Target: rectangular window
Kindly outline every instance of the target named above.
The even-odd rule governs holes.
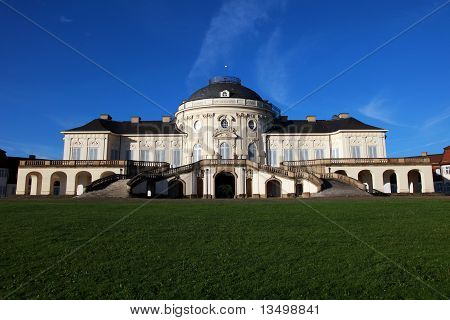
[[[337,159],[340,158],[339,149],[340,148],[333,148],[332,151],[332,157],[333,159]]]
[[[360,146],[351,146],[351,154],[352,158],[361,158]]]
[[[165,151],[164,149],[162,150],[156,150],[156,161],[159,162],[165,162]]]
[[[275,167],[279,166],[278,165],[277,158],[277,150],[270,150],[269,155],[269,165]]]
[[[174,150],[173,151],[173,156],[172,163],[173,167],[179,167],[181,164],[181,150],[177,149],[176,149]]]
[[[143,161],[149,161],[149,150],[140,150],[140,159],[138,160]]]
[[[111,150],[111,160],[119,160],[119,150],[113,150],[115,149]]]
[[[98,148],[88,148],[88,160],[97,160],[98,154]]]
[[[306,149],[300,149],[299,156],[300,160],[308,160],[308,150]]]
[[[377,150],[376,146],[368,146],[368,157],[371,158],[377,158]]]
[[[450,175],[450,166],[447,166],[445,167],[444,168],[445,175]]]
[[[133,150],[126,150],[126,160],[133,160]]]
[[[286,161],[292,161],[293,159],[293,150],[291,149],[285,149],[284,151],[284,155],[283,160]]]
[[[71,151],[71,160],[80,160],[81,149],[78,147],[73,147]]]
[[[322,149],[316,149],[315,152],[315,159],[323,159],[324,157],[324,150]]]

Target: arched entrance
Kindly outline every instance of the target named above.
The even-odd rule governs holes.
[[[383,192],[386,193],[397,193],[397,176],[394,170],[388,170],[383,173],[383,184],[384,188]]]
[[[33,173],[29,173],[26,177],[26,190],[25,194],[28,195],[41,195],[42,181],[42,176],[40,173],[36,172],[31,172]]]
[[[202,198],[203,196],[203,178],[199,177],[198,176],[196,181],[197,185],[197,198]]]
[[[61,172],[56,172],[52,174],[51,179],[51,189],[52,187],[51,194],[54,195],[65,195],[66,192],[67,176],[65,173]]]
[[[217,174],[215,178],[215,197],[218,198],[234,198],[235,196],[235,178],[233,174],[228,172],[222,172],[218,174]]]
[[[344,176],[347,176],[347,174],[345,170],[339,170],[334,173],[339,174]]]
[[[251,178],[247,178],[246,181],[246,196],[247,198],[251,198],[252,196],[252,180]]]
[[[168,197],[171,198],[183,198],[184,194],[183,189],[184,191],[184,186],[182,181],[180,180],[177,179],[169,181],[168,186]]]
[[[372,175],[370,171],[368,170],[364,170],[358,173],[358,180],[366,186],[366,191],[368,191],[370,193],[374,192],[373,191],[373,184]]]
[[[115,173],[110,171],[105,171],[107,172],[103,172],[100,177],[100,178],[104,178],[108,176],[115,175]]]
[[[277,180],[272,179],[272,180],[267,181],[266,186],[266,195],[268,198],[271,197],[277,197],[277,198],[281,197],[281,183]]]
[[[408,180],[409,192],[412,193],[421,193],[422,191],[422,186],[421,175],[419,171],[417,170],[412,170],[408,172]]]
[[[297,197],[301,196],[303,193],[303,184],[301,183],[297,183],[296,185],[295,192]]]
[[[84,193],[84,188],[92,182],[92,177],[90,173],[88,172],[82,171],[77,174],[75,179],[76,191],[76,195],[80,195]]]

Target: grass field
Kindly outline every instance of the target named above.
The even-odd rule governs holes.
[[[0,200],[0,298],[19,299],[402,299],[440,299],[450,296],[450,198],[400,198],[313,200],[239,200],[217,201],[181,200],[163,201],[129,200],[91,201],[55,199],[41,200]]]

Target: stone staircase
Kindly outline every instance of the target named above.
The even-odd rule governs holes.
[[[77,196],[77,198],[126,198],[130,197],[128,184],[129,179],[123,179],[114,182],[107,186],[106,188],[99,190],[84,193],[81,195]]]
[[[324,189],[320,192],[315,194],[311,194],[311,197],[370,197],[371,194],[358,188],[354,186],[340,181],[332,180],[324,180],[324,186],[323,184]]]

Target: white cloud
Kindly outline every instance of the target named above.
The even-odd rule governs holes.
[[[287,103],[289,87],[288,89],[289,77],[289,65],[292,61],[293,53],[297,50],[284,50],[280,48],[280,44],[281,32],[280,28],[276,28],[272,33],[266,43],[260,47],[256,60],[256,69],[258,84],[261,89],[272,99],[280,103]]]
[[[443,112],[436,116],[430,118],[425,121],[422,127],[422,129],[426,130],[449,118],[450,118],[450,106],[446,108],[445,108]]]
[[[59,21],[62,23],[69,23],[73,22],[73,19],[68,18],[64,16],[60,16]]]
[[[389,124],[397,126],[405,126],[393,120],[394,117],[387,107],[385,107],[385,101],[378,98],[373,98],[369,103],[362,107],[357,110],[367,117],[383,122]]]
[[[202,42],[199,54],[194,63],[188,76],[189,81],[196,78],[205,78],[209,76],[212,69],[221,59],[223,61],[229,58],[240,37],[246,34],[256,32],[258,23],[267,19],[270,10],[276,5],[284,4],[283,2],[274,0],[251,0],[247,1],[237,0],[231,0],[223,3],[217,15],[212,18],[209,28]]]

